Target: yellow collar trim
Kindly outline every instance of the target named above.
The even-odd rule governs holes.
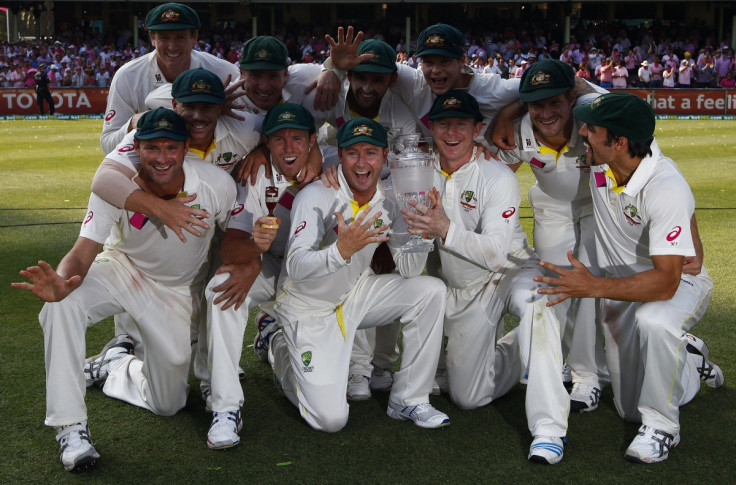
[[[619,186],[618,185],[616,181],[615,177],[611,169],[610,168],[606,171],[605,175],[611,179],[612,181],[612,185],[611,190],[616,193],[619,194],[627,187],[625,185]]]
[[[569,149],[569,141],[559,152],[545,145],[541,144],[539,146],[539,154],[554,154],[556,163],[561,154],[566,153]]]
[[[214,137],[209,147],[204,152],[198,149],[190,147],[189,151],[194,153],[198,155],[203,161],[209,153],[216,148],[216,143]]]
[[[351,207],[353,212],[353,218],[355,218],[358,212],[366,208],[369,204],[367,203],[362,206],[359,206],[358,202],[354,200],[350,200]]]

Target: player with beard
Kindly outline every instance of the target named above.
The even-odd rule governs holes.
[[[638,433],[625,452],[625,460],[642,463],[653,463],[667,460],[671,449],[680,443],[679,407],[695,397],[703,380],[711,388],[721,387],[725,381],[721,369],[709,360],[709,350],[704,341],[686,332],[704,316],[714,286],[704,267],[696,275],[683,272],[685,258],[696,255],[695,235],[691,229],[695,203],[692,192],[674,162],[662,154],[654,142],[655,117],[652,108],[646,101],[627,93],[610,93],[602,96],[588,105],[574,107],[573,114],[584,123],[578,131],[588,147],[586,157],[593,167],[589,179],[594,209],[598,264],[604,275],[595,277],[569,250],[568,257],[572,270],[547,262],[540,264],[560,277],[539,276],[534,279],[553,286],[539,290],[540,294],[557,295],[548,305],[558,304],[570,298],[602,298],[606,356],[617,410],[623,419],[642,423]]]

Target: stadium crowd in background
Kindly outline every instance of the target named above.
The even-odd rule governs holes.
[[[733,73],[736,63],[736,56],[728,38],[718,40],[713,31],[693,26],[658,25],[631,27],[623,23],[599,24],[580,22],[573,28],[570,43],[561,43],[562,34],[552,22],[535,21],[523,24],[514,30],[505,21],[500,28],[468,28],[464,33],[468,66],[479,72],[496,73],[504,77],[519,77],[528,66],[539,60],[547,58],[559,59],[577,69],[585,65],[590,72],[590,81],[600,84],[602,66],[623,64],[627,72],[622,87],[696,87],[701,88],[730,87],[729,72]],[[24,88],[33,86],[32,79],[41,63],[45,64],[51,87],[108,87],[113,76],[120,66],[147,53],[151,49],[146,32],[140,27],[137,46],[133,46],[133,34],[129,28],[106,33],[81,24],[73,27],[64,26],[54,39],[0,44],[0,88]],[[300,28],[293,20],[273,34],[284,42],[293,63],[322,63],[329,55],[329,46],[322,36]],[[248,28],[225,26],[216,32],[202,31],[195,49],[235,63],[239,60],[243,44],[250,36]],[[364,26],[365,38],[378,38],[395,47],[399,62],[417,68],[419,61],[416,55],[416,37],[406,46],[404,30],[395,26]],[[674,83],[666,83],[663,74],[668,64],[672,66]],[[335,31],[334,25],[318,31]]]

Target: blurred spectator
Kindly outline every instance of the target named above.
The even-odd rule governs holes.
[[[617,64],[613,67],[612,80],[612,88],[624,88],[628,87],[629,77],[629,72],[625,65],[623,60],[619,60]]]
[[[735,71],[731,70],[726,75],[720,82],[719,85],[721,88],[732,89],[736,86],[736,82],[734,79],[734,72]]]
[[[49,110],[49,114],[53,116],[55,109],[54,102],[50,90],[50,80],[46,72],[46,65],[40,62],[37,73],[36,71],[34,77],[35,91],[40,115],[45,115],[44,103],[48,104]],[[30,74],[31,70],[27,72]]]
[[[649,67],[651,73],[650,88],[661,88],[663,84],[663,78],[662,74],[664,70],[664,66],[660,62],[660,58],[655,55],[653,61]]]
[[[639,82],[639,88],[649,88],[651,83],[651,72],[649,66],[648,60],[644,60],[641,62],[641,66],[638,70],[637,75]]]
[[[715,80],[716,80],[714,63],[716,62],[710,56],[701,58],[701,61],[696,65],[697,75],[696,87],[703,89],[711,88],[716,86]]]
[[[578,67],[576,74],[577,77],[580,77],[590,82],[591,80],[591,75],[589,67],[587,63],[585,62],[581,62]]]
[[[689,60],[687,58],[682,61],[678,74],[678,82],[677,86],[680,88],[691,88],[691,78],[693,70]]]
[[[663,72],[663,88],[674,88],[676,85],[676,72],[674,68],[671,64],[666,64],[665,68]]]

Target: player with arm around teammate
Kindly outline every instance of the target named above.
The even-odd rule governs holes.
[[[211,407],[213,411],[213,422],[208,434],[208,446],[213,449],[227,448],[239,444],[238,432],[242,423],[240,413],[244,400],[241,384],[238,379],[238,370],[244,333],[251,308],[274,298],[289,233],[291,208],[297,191],[297,177],[306,164],[310,148],[315,145],[315,126],[313,117],[305,107],[291,103],[282,103],[271,109],[265,117],[262,129],[271,158],[271,177],[266,177],[264,168],[260,169],[259,178],[255,185],[238,186],[237,201],[223,241],[221,253],[223,264],[207,286],[207,340],[211,378]],[[267,341],[278,326],[270,316],[269,329],[260,329],[259,336],[265,340],[261,346],[267,348]],[[267,217],[267,192],[276,190],[275,194],[268,193],[278,201],[273,212],[276,221]]]
[[[279,287],[279,294],[272,309],[281,326],[270,341],[269,356],[277,382],[291,402],[298,407],[304,420],[316,430],[335,432],[343,428],[348,420],[348,405],[345,397],[353,339],[357,329],[384,325],[400,318],[403,328],[403,350],[401,368],[395,375],[387,412],[392,418],[412,421],[422,428],[436,428],[449,425],[449,418],[430,404],[428,398],[441,346],[445,288],[439,279],[420,275],[426,261],[426,254],[400,254],[401,242],[390,236],[389,229],[401,217],[396,200],[385,194],[380,178],[381,167],[387,155],[386,131],[379,123],[366,118],[356,118],[343,125],[338,132],[340,189],[336,190],[319,182],[309,185],[297,195],[292,212],[291,232]],[[378,244],[388,240],[400,274],[374,275],[369,263]]]
[[[190,357],[190,324],[197,319],[212,231],[183,243],[157,220],[114,207],[93,194],[90,198],[88,213],[75,245],[54,270],[45,262],[21,272],[31,283],[14,283],[12,287],[29,290],[46,302],[39,317],[44,334],[47,392],[46,425],[55,427],[61,448],[61,462],[69,472],[94,464],[99,455],[91,442],[85,403],[85,381],[82,368],[85,351],[85,331],[88,326],[114,314],[126,312],[137,322],[139,334],[147,351],[144,361],[133,355],[134,341],[124,335],[105,348],[94,372],[98,381],[105,381],[103,393],[164,416],[172,415],[186,405]],[[235,200],[235,185],[225,173],[212,166],[183,161],[189,142],[185,122],[174,111],[161,108],[147,113],[139,119],[134,148],[141,160],[141,170],[135,181],[158,197],[174,197],[182,193],[197,193],[200,204],[207,212],[207,222],[224,228]]]
[[[122,66],[116,73],[111,83],[100,141],[103,153],[110,153],[123,139],[125,134],[135,129],[137,118],[146,111],[145,100],[147,95],[162,85],[173,83],[179,74],[187,70],[200,67],[212,72],[224,82],[237,80],[238,76],[238,68],[227,61],[204,52],[193,50],[198,38],[198,33],[201,23],[196,11],[189,6],[178,3],[166,3],[152,8],[146,16],[145,23],[150,36],[151,45],[155,47],[153,51]]]
[[[704,380],[709,387],[721,387],[725,381],[721,369],[710,361],[708,348],[704,341],[686,332],[702,318],[708,305],[713,284],[704,267],[696,275],[683,272],[685,259],[696,254],[695,239],[691,225],[695,201],[688,185],[674,163],[657,148],[653,138],[655,123],[653,109],[643,100],[628,93],[612,93],[602,96],[588,105],[575,107],[574,114],[583,124],[580,133],[588,147],[586,156],[591,165],[590,186],[593,200],[599,266],[604,274],[600,277],[593,275],[571,254],[567,255],[573,269],[565,269],[548,262],[541,263],[560,277],[538,277],[534,279],[555,286],[538,290],[541,294],[560,295],[548,304],[553,305],[572,297],[604,298],[603,326],[606,354],[616,408],[623,419],[642,423],[638,433],[625,452],[626,460],[641,463],[653,463],[666,460],[671,449],[680,442],[679,407],[694,398]]]
[[[533,439],[528,457],[533,462],[554,464],[562,459],[567,426],[569,399],[559,374],[562,363],[559,324],[554,312],[545,306],[547,299],[535,294],[540,285],[532,280],[539,273],[538,258],[529,248],[518,218],[520,195],[516,177],[503,163],[483,157],[472,142],[482,128],[482,115],[475,99],[463,90],[451,90],[437,98],[429,115],[436,149],[434,206],[417,214],[404,211],[411,234],[428,234],[436,237],[440,268],[427,268],[434,273],[438,272],[448,288],[444,327],[447,338],[446,359],[450,398],[462,409],[472,409],[486,405],[507,393],[527,374],[526,416]],[[519,326],[499,340],[499,329],[505,313],[512,313],[521,319]]]
[[[537,181],[529,190],[529,199],[534,212],[534,249],[542,259],[562,266],[567,264],[567,250],[573,250],[577,258],[593,271],[597,272],[592,199],[587,181],[590,168],[586,163],[584,142],[578,134],[579,124],[571,112],[576,102],[575,77],[572,68],[558,60],[546,59],[538,62],[528,69],[521,81],[520,97],[527,107],[528,113],[514,122],[515,149],[498,151],[498,157],[515,171],[523,163],[528,163]],[[576,412],[590,412],[598,407],[601,390],[598,372],[604,367],[599,300],[585,298],[570,300],[555,307],[558,318],[563,324],[563,353],[572,372],[571,411]],[[590,102],[590,95],[580,99]]]

